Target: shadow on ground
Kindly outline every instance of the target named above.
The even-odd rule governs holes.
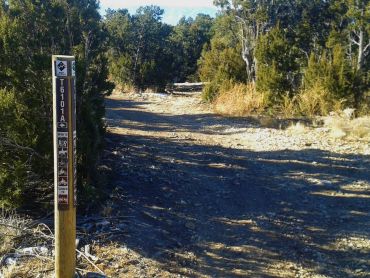
[[[198,132],[204,134],[212,134],[225,135],[238,133],[238,131],[223,132],[217,129],[217,125],[232,125],[235,129],[251,127],[265,127],[277,129],[284,129],[299,122],[305,124],[310,124],[312,120],[295,118],[289,119],[280,119],[269,117],[254,116],[244,117],[226,117],[210,113],[196,114],[173,115],[168,113],[159,114],[143,111],[142,106],[150,104],[150,101],[116,100],[107,98],[106,103],[110,117],[109,119],[110,125],[116,126],[120,126],[124,125],[126,127],[149,132],[154,131],[167,131],[171,128],[176,128],[177,131]]]
[[[213,277],[292,277],[300,273],[302,278],[320,274],[335,277],[365,277],[370,274],[370,219],[369,215],[370,181],[370,156],[360,155],[345,155],[314,149],[295,151],[256,152],[210,145],[206,146],[180,139],[150,136],[150,131],[169,131],[183,129],[194,132],[203,132],[205,124],[226,121],[211,115],[183,115],[179,116],[161,115],[138,110],[143,103],[138,103],[120,100],[109,100],[107,120],[110,126],[122,127],[147,131],[148,135],[136,135],[111,133],[106,137],[109,142],[105,162],[113,166],[114,173],[114,213],[130,217],[124,235],[118,235],[111,239],[157,261],[172,272],[191,277],[206,275]]]

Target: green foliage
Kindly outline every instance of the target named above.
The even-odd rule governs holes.
[[[346,98],[350,99],[353,97],[352,84],[353,75],[351,71],[351,66],[346,59],[344,49],[340,45],[336,45],[331,49],[327,50],[322,53],[319,58],[316,58],[314,54],[311,54],[304,77],[304,85],[306,89],[312,88],[320,84],[324,90],[328,91],[334,98]]]
[[[104,115],[103,96],[111,90],[112,86],[107,81],[107,60],[105,56],[105,38],[98,10],[98,2],[94,0],[72,1],[42,1],[20,0],[6,1],[2,0],[0,7],[0,76],[1,99],[0,106],[0,163],[6,166],[1,167],[0,176],[0,197],[0,203],[16,207],[21,204],[31,206],[36,202],[51,200],[53,184],[52,125],[52,117],[51,54],[75,55],[77,62],[77,103],[79,190],[84,183],[87,187],[96,182],[96,165],[101,147],[104,128],[102,119]]]
[[[214,28],[215,30],[219,30],[212,39],[209,46],[205,48],[199,61],[199,75],[202,82],[206,82],[207,84],[204,89],[203,98],[207,101],[213,101],[222,87],[225,91],[235,83],[246,82],[246,72],[245,65],[240,55],[241,51],[241,45],[234,33],[235,24],[230,17],[221,17],[216,20]],[[227,29],[230,25],[234,28],[231,30]]]
[[[207,15],[199,14],[194,20],[191,18],[182,18],[178,24],[174,28],[169,38],[173,55],[173,76],[176,82],[194,81],[198,81],[199,78],[197,72],[197,62],[201,54],[204,45],[209,42],[213,31],[211,29],[213,22],[212,18]]]
[[[125,10],[109,11],[105,23],[109,36],[109,48],[110,74],[112,78],[117,84],[124,85],[131,85],[141,90],[150,87],[164,88],[166,84],[171,78],[172,74],[171,69],[171,54],[168,41],[172,28],[168,25],[162,23],[161,18],[163,14],[163,10],[156,6],[139,7],[136,14],[132,16]]]
[[[161,18],[163,14],[163,10],[155,6],[148,6],[139,8],[135,15],[130,15],[127,10],[108,11],[107,18],[105,22],[110,38],[110,47],[109,51],[110,63],[110,73],[111,77],[117,84],[133,86],[140,90],[150,87],[159,88],[164,88],[167,83],[172,82],[182,82],[190,80],[194,81],[198,79],[197,72],[197,61],[199,58],[204,44],[210,41],[211,34],[212,18],[207,15],[199,14],[195,19],[189,18],[182,18],[175,28],[161,22]]]
[[[276,26],[268,33],[262,36],[259,40],[258,46],[255,54],[257,62],[257,90],[262,91],[275,93],[279,96],[287,92],[292,92],[296,85],[295,83],[297,79],[298,69],[299,68],[295,61],[297,54],[295,48],[291,46],[285,37],[284,33],[279,26]]]
[[[204,99],[211,102],[217,95],[221,88],[226,89],[231,86],[231,84],[238,82],[245,82],[246,77],[244,64],[239,54],[238,49],[228,47],[224,49],[218,49],[211,46],[211,50],[204,53],[200,62],[200,77],[203,82],[207,83],[204,89],[203,96]],[[211,45],[215,45],[212,42]]]
[[[32,130],[25,117],[29,112],[26,106],[18,102],[14,91],[0,90],[0,166],[0,204],[8,206],[19,206],[21,203],[21,198],[25,191],[31,193],[36,188],[26,184],[28,177],[33,174],[28,172],[36,165],[38,157],[34,157],[36,153],[32,148],[35,144],[34,139],[28,135],[32,135]]]
[[[358,1],[353,0],[347,1],[340,0],[326,1],[321,0],[305,1],[245,1],[218,0],[213,2],[222,9],[220,16],[216,19],[216,23],[229,18],[234,24],[219,26],[212,41],[217,37],[217,41],[227,40],[233,33],[237,34],[238,42],[241,47],[240,56],[245,63],[247,82],[256,82],[257,90],[271,93],[274,108],[282,103],[288,103],[289,111],[292,105],[294,96],[301,95],[305,92],[315,91],[315,96],[320,96],[317,92],[318,88],[324,90],[325,96],[329,96],[332,100],[324,100],[329,104],[335,102],[343,103],[344,98],[347,105],[356,107],[358,111],[368,106],[362,104],[366,101],[366,93],[369,89],[370,64],[368,59],[370,51],[370,2],[363,0]],[[212,76],[210,80],[214,83],[206,87],[205,94],[207,99],[211,99],[219,90],[219,84],[225,78],[216,78],[217,74],[210,75],[207,65],[200,69],[204,75]],[[321,111],[326,113],[324,108],[309,111]],[[224,27],[228,28],[229,32],[222,31]],[[232,80],[238,75],[228,77]],[[219,28],[223,34],[218,34]],[[218,65],[212,65],[217,70]]]

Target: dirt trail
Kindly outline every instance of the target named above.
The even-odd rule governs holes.
[[[370,179],[369,168],[370,164],[369,145],[359,142],[348,143],[330,138],[327,130],[318,128],[295,132],[289,129],[269,128],[262,123],[251,119],[227,119],[212,114],[200,101],[199,96],[133,95],[114,95],[107,99],[108,147],[104,160],[113,170],[115,187],[105,213],[111,216],[109,225],[124,232],[109,237],[111,244],[96,251],[104,258],[100,265],[111,277],[370,277],[370,271]]]

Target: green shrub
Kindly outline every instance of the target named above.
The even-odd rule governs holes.
[[[298,105],[299,111],[302,115],[311,117],[316,115],[323,116],[327,115],[331,112],[335,112],[340,111],[344,109],[346,103],[344,99],[339,99],[335,97],[329,92],[324,88],[318,84],[317,85],[309,89],[302,90],[296,97],[296,100]]]
[[[256,80],[257,90],[263,92],[267,91],[277,95],[279,97],[288,92],[292,92],[297,86],[296,81],[299,74],[299,67],[295,61],[297,54],[295,48],[291,46],[285,37],[284,33],[278,25],[269,32],[260,38],[256,51],[257,67],[257,76]]]
[[[204,82],[208,83],[205,87],[203,93],[203,98],[207,101],[212,102],[217,96],[221,89],[221,88],[226,89],[230,88],[235,83],[246,81],[246,73],[244,61],[241,59],[240,52],[240,45],[236,49],[228,47],[224,48],[224,46],[216,41],[213,41],[211,45],[211,49],[203,52],[199,65],[200,78]]]
[[[309,59],[307,68],[304,74],[304,88],[307,89],[313,88],[319,84],[322,88],[330,93],[336,99],[345,98],[349,100],[353,103],[354,92],[353,91],[353,81],[354,76],[351,71],[351,67],[346,58],[344,49],[339,45],[335,45],[333,48],[322,52],[318,59],[313,53]]]
[[[0,205],[8,207],[19,207],[27,197],[27,200],[38,199],[35,191],[42,181],[40,177],[45,169],[44,168],[50,160],[42,156],[35,150],[37,147],[37,140],[35,140],[33,127],[29,123],[29,119],[27,116],[30,112],[28,107],[18,101],[15,92],[2,89],[0,92],[0,181]]]
[[[104,95],[112,91],[112,85],[106,81],[108,75],[105,42],[106,38],[101,25],[97,1],[76,1],[67,6],[65,1],[25,1],[15,0],[0,6],[0,165],[0,203],[9,207],[40,206],[40,202],[51,205],[53,199],[52,104],[51,54],[75,55],[77,63],[77,137],[78,188],[91,186],[97,183],[98,179],[96,168],[103,145],[104,125]],[[55,34],[65,34],[62,36],[55,36]]]

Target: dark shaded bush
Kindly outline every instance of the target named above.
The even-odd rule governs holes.
[[[0,203],[9,207],[31,206],[42,203],[48,204],[52,200],[53,190],[52,118],[52,101],[51,58],[52,54],[75,55],[77,62],[77,95],[78,157],[78,180],[79,190],[83,191],[97,182],[96,166],[102,146],[104,106],[103,97],[112,90],[112,85],[107,82],[107,60],[105,56],[106,37],[98,10],[98,2],[94,0],[72,1],[39,1],[23,0],[5,1],[1,0],[0,5],[0,84],[1,92],[0,113]]]

